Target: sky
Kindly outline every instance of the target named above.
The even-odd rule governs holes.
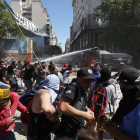
[[[45,8],[47,8],[48,13],[50,16],[50,25],[52,24],[54,28],[54,31],[58,39],[58,43],[60,44],[61,43],[60,47],[61,46],[64,53],[65,49],[65,46],[67,38],[70,38],[70,27],[72,26],[73,16],[72,0],[41,0]],[[9,5],[11,6],[11,0],[6,0]]]

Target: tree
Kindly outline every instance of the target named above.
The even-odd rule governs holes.
[[[104,33],[101,38],[101,39],[107,46],[111,46],[113,42],[114,43],[114,47],[121,52],[125,52],[130,54],[134,56],[137,56],[140,52],[140,1],[138,0],[101,0],[101,5],[95,9],[94,16],[94,20],[96,21],[100,21],[107,24],[107,28],[105,29]]]
[[[51,55],[55,55],[62,54],[62,48],[60,46],[54,45],[49,45],[49,54]]]
[[[21,39],[22,39],[22,35],[17,26],[9,11],[8,11],[6,6],[5,6],[4,2],[0,0],[0,41],[2,41],[6,38],[7,34],[12,34],[10,35]]]

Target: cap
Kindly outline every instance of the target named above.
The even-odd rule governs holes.
[[[64,67],[68,67],[68,64],[64,64]]]
[[[93,71],[89,68],[85,67],[81,68],[77,73],[77,77],[82,77],[84,79],[91,79],[95,80]]]
[[[118,79],[117,80],[118,82],[129,85],[133,85],[137,88],[140,89],[140,73],[137,69],[129,67],[130,68],[126,68],[123,70],[122,71]]]
[[[11,99],[10,90],[7,86],[3,85],[1,85],[0,88],[0,104],[3,104],[4,103],[10,99]]]

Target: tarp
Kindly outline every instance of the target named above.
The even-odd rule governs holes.
[[[25,36],[30,37],[37,36],[41,36],[48,37],[48,34],[47,34],[39,29],[36,25],[34,25],[31,21],[15,12],[13,10],[8,4],[5,0],[3,0],[12,16],[15,21],[20,27],[20,28],[24,34]]]

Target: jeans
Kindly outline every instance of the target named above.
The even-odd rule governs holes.
[[[0,140],[16,140],[15,136],[13,131],[12,131],[6,135],[2,136],[0,136]]]
[[[30,80],[24,80],[25,87],[27,88],[26,91],[28,91],[32,89],[32,84],[34,83]]]

